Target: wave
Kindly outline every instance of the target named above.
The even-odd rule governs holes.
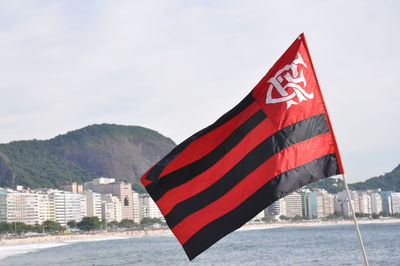
[[[4,259],[8,257],[23,254],[37,251],[41,249],[53,248],[55,247],[67,245],[70,244],[63,241],[58,241],[60,242],[47,242],[43,243],[27,244],[16,245],[4,246],[0,247],[0,260]]]
[[[71,243],[88,242],[106,241],[109,240],[120,240],[132,238],[138,236],[109,236],[105,237],[94,238],[80,239],[74,239],[61,241],[64,243]]]
[[[6,246],[0,246],[0,261],[8,257],[14,256],[37,251],[43,249],[51,248],[68,245],[76,243],[85,242],[96,242],[100,241],[121,240],[131,238],[140,237],[144,237],[142,236],[107,236],[109,237],[94,238],[84,239],[80,239],[62,240],[50,242],[37,243],[27,244],[22,244]]]
[[[115,236],[108,236],[96,238],[88,238],[76,239],[60,240],[49,242],[38,243],[26,244],[21,244],[6,246],[0,246],[0,261],[8,257],[14,256],[37,251],[43,249],[51,248],[78,243],[87,242],[96,242],[105,241],[122,240],[132,238],[136,238],[159,237],[173,237],[172,233],[171,235],[161,235],[156,234],[152,235],[137,235]]]

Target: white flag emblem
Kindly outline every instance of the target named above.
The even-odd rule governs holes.
[[[308,85],[306,81],[303,74],[303,70],[298,71],[298,66],[301,65],[307,68],[307,66],[299,53],[297,53],[297,57],[292,63],[285,66],[276,73],[274,77],[270,78],[266,83],[270,83],[267,93],[266,99],[266,103],[269,104],[277,103],[286,101],[287,105],[287,109],[293,105],[293,104],[297,104],[305,100],[314,99],[314,92],[308,93],[303,89]],[[275,88],[281,97],[277,98],[272,98],[272,92]],[[290,95],[287,91],[290,87],[293,91]]]

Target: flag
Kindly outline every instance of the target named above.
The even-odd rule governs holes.
[[[159,208],[170,228],[191,260],[222,238],[240,227],[272,203],[305,185],[323,178],[344,173],[337,145],[306,42],[304,34],[301,34],[255,87],[241,102],[211,125],[190,137],[180,144],[143,175],[141,180],[146,189]]]

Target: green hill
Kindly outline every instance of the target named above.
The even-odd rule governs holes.
[[[0,144],[0,186],[9,187],[16,185],[22,185],[33,188],[46,187],[57,187],[72,181],[81,183],[100,176],[114,177],[118,180],[130,181],[139,189],[138,180],[144,172],[172,149],[176,145],[172,140],[152,130],[137,126],[127,126],[108,124],[90,126],[61,135],[49,140],[42,140],[17,141],[6,144]]]
[[[400,165],[398,165],[395,169],[390,172],[384,174],[379,176],[368,179],[366,181],[362,182],[358,182],[350,185],[351,188],[355,190],[359,190],[374,189],[380,188],[384,191],[400,191]]]
[[[400,191],[400,164],[395,169],[390,172],[384,174],[379,176],[370,178],[365,181],[349,184],[349,188],[353,190],[361,190],[376,189],[380,188],[384,191]],[[312,184],[307,187],[312,188],[322,188],[326,190],[331,193],[336,193],[340,191],[344,190],[344,186],[342,178],[326,178]]]

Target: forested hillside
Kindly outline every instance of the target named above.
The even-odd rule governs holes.
[[[380,188],[384,191],[400,191],[400,164],[392,171],[379,176],[370,178],[365,181],[349,184],[349,188],[355,190],[361,190],[376,189]],[[340,191],[344,190],[343,180],[341,176],[338,178],[327,178],[314,183],[308,186],[310,188],[322,188],[326,190],[331,193],[336,193]]]
[[[55,187],[73,181],[81,183],[100,176],[114,177],[120,180],[132,182],[138,187],[138,178],[150,167],[175,147],[175,142],[153,130],[137,126],[125,126],[108,124],[90,126],[61,135],[49,140],[40,140],[18,141],[0,145],[0,186],[10,187],[19,184],[33,188],[44,187]]]

